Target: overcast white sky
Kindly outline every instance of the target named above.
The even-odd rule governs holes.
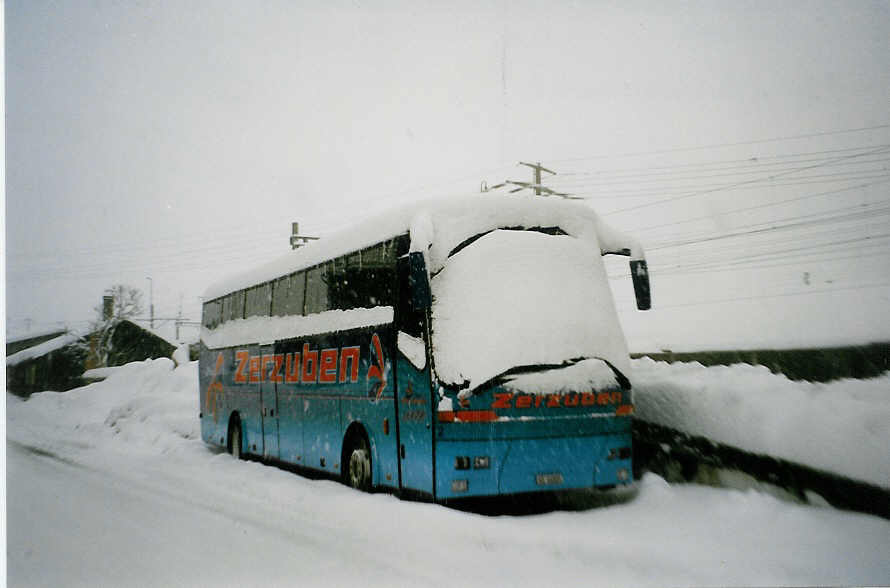
[[[157,316],[174,316],[181,296],[186,317],[199,319],[199,297],[210,282],[285,251],[292,219],[310,234],[324,235],[382,207],[433,195],[478,191],[481,181],[528,180],[531,172],[515,163],[538,160],[559,173],[546,182],[580,195],[618,227],[635,231],[650,252],[655,311],[632,311],[629,279],[613,282],[631,349],[820,344],[890,339],[890,42],[890,2],[456,2],[302,3],[289,1],[45,2],[28,0],[6,2],[6,184],[7,326],[9,333],[90,319],[105,287],[121,281],[146,290],[151,275]]]

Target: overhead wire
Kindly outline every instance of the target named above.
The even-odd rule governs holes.
[[[828,166],[840,161],[852,158],[861,157],[867,154],[873,154],[890,150],[888,146],[862,154],[857,154],[838,157],[832,160],[802,167],[779,173],[735,183],[708,190],[702,190],[693,192],[654,202],[642,204],[605,213],[606,216],[633,211],[652,206],[708,194],[744,185],[772,180],[778,177],[782,177],[811,169]]]
[[[820,176],[806,176],[799,178],[791,178],[772,181],[768,179],[758,180],[760,184],[750,183],[731,185],[724,183],[711,183],[692,186],[678,186],[620,189],[611,189],[606,192],[571,192],[570,195],[585,200],[597,200],[638,199],[656,197],[689,195],[691,190],[697,191],[695,195],[704,192],[759,190],[812,185],[890,178],[890,170],[869,170],[864,172],[843,172],[835,174],[824,174]],[[659,201],[651,205],[660,204],[665,201]]]
[[[886,282],[870,283],[853,286],[815,290],[806,290],[786,293],[757,295],[738,297],[719,299],[692,301],[683,303],[659,305],[653,309],[663,309],[687,307],[693,307],[731,302],[747,301],[763,299],[778,298],[797,296],[803,296],[819,294],[829,294],[843,291],[860,290],[866,290],[876,288],[890,287],[890,281]]]
[[[710,214],[683,220],[635,228],[634,231],[646,231],[664,228],[682,224],[704,220],[712,220],[718,217],[723,217],[738,213],[764,209],[818,197],[839,194],[858,189],[862,189],[883,184],[890,182],[890,175],[888,178],[880,181],[867,183],[811,194],[739,208],[728,211],[716,212]]]
[[[890,123],[869,126],[827,131],[821,131],[809,133],[742,141],[720,143],[690,147],[684,147],[613,154],[558,159],[550,158],[546,161],[556,163],[602,159],[610,159],[641,156],[646,155],[656,155],[742,146],[805,139],[863,132],[890,128]]]
[[[870,219],[890,213],[890,207],[865,210],[858,210],[844,214],[831,215],[832,213],[850,211],[849,207],[845,208],[790,217],[736,227],[737,229],[748,228],[752,230],[732,232],[676,241],[669,241],[646,246],[648,251],[701,243],[712,241],[760,234],[822,224],[829,222],[844,222],[849,220]],[[887,204],[887,200],[880,202],[860,205],[856,208],[867,208],[874,204]],[[779,225],[773,224],[787,221],[798,221]],[[755,228],[763,225],[772,225],[764,228]],[[812,218],[824,216],[826,218]]]
[[[557,177],[548,178],[548,183],[560,189],[570,189],[574,187],[592,187],[601,186],[605,187],[626,184],[632,184],[665,183],[665,179],[686,182],[696,180],[706,180],[761,173],[768,171],[779,172],[796,167],[802,164],[824,162],[826,158],[809,159],[771,163],[762,163],[756,162],[750,165],[700,170],[669,171],[645,173],[634,173],[562,180]],[[886,164],[890,159],[886,157],[876,157],[871,159],[854,160],[838,163],[835,167],[872,165],[873,164]],[[889,171],[885,165],[877,170],[869,171]],[[860,170],[841,173],[863,173]],[[882,148],[890,147],[890,145],[881,145]]]
[[[763,165],[773,165],[769,163],[763,164],[764,161],[780,160],[803,157],[861,151],[890,145],[885,143],[826,150],[796,152],[771,155],[759,155],[750,157],[704,161],[699,162],[629,168],[586,170],[571,172],[560,172],[556,175],[548,177],[549,180],[556,181],[563,177],[570,176],[597,175],[627,175],[633,177],[638,175],[642,172],[657,172],[672,173],[668,170],[682,170],[690,168],[706,168],[730,164],[745,164],[738,166],[730,166],[726,169],[739,167]],[[819,161],[826,158],[821,157],[810,160],[800,160],[796,163]],[[795,163],[796,162],[786,162],[785,164]],[[715,171],[713,170],[700,170],[704,171]],[[782,161],[775,164],[782,164]]]

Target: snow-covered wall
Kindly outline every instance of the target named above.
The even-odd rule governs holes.
[[[706,367],[696,363],[665,363],[644,358],[630,361],[637,418],[707,438],[748,451],[787,460],[881,486],[890,488],[890,374],[867,380],[840,380],[828,383],[792,381],[782,375],[772,374],[767,367],[742,364]]]

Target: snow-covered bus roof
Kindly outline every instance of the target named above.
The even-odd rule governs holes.
[[[602,253],[629,251],[632,259],[643,259],[643,250],[637,241],[605,224],[593,210],[583,204],[559,199],[486,193],[445,199],[423,201],[405,205],[374,216],[243,273],[234,275],[212,285],[205,291],[204,300],[210,301],[242,289],[269,281],[400,235],[409,234],[411,238],[411,251],[424,251],[429,271],[434,272],[442,267],[452,249],[469,237],[499,228],[510,227],[558,227],[570,235],[584,239],[596,240]]]

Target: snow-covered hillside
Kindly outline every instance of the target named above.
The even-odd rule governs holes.
[[[434,505],[402,501],[390,495],[365,495],[328,480],[310,480],[276,468],[234,460],[205,446],[199,439],[196,364],[175,367],[169,359],[130,364],[112,372],[108,380],[64,393],[40,393],[25,401],[8,395],[8,565],[10,585],[186,585],[465,586],[520,585],[712,585],[887,584],[890,580],[890,521],[870,516],[784,502],[761,492],[669,485],[653,474],[642,478],[636,493],[619,502],[608,496],[593,508],[536,515],[487,517]],[[636,398],[642,409],[647,404],[645,390]]]

